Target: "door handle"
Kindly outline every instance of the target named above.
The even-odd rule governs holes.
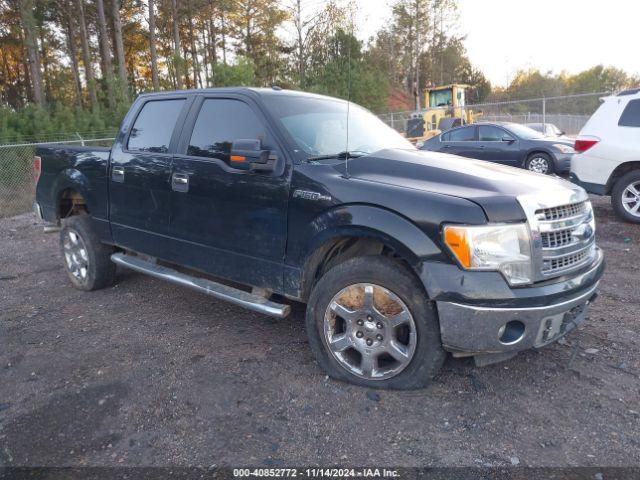
[[[189,174],[175,173],[172,176],[172,190],[179,192],[188,192],[189,186]]]
[[[444,145],[443,147],[444,149],[448,149],[452,147],[449,145]]]
[[[481,149],[485,149],[487,147],[483,145],[482,145],[478,147]]]
[[[122,183],[124,182],[124,178],[125,172],[124,167],[120,166],[113,166],[112,168],[112,172],[111,177],[114,182]]]

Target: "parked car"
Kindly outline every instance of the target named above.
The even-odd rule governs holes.
[[[558,138],[568,140],[569,138],[564,131],[560,130],[556,125],[549,123],[527,123],[523,125],[525,126],[545,135],[543,136],[554,138]]]
[[[602,253],[595,243],[593,210],[584,190],[569,182],[479,161],[455,162],[450,155],[420,151],[368,111],[339,99],[284,90],[232,88],[141,95],[132,105],[111,148],[46,145],[38,147],[35,165],[38,178],[36,212],[47,221],[61,225],[61,254],[72,285],[82,290],[93,290],[114,284],[117,265],[179,284],[267,315],[284,318],[291,310],[285,298],[307,303],[306,328],[310,345],[320,365],[335,378],[377,388],[422,388],[439,369],[447,353],[474,357],[479,365],[503,360],[524,349],[541,347],[559,339],[583,321],[604,269]]]
[[[541,133],[519,124],[499,122],[495,123],[481,123],[459,127],[445,132],[423,143],[421,149],[426,150],[444,152],[466,157],[484,160],[527,169],[534,172],[543,174],[564,173],[569,171],[571,158],[575,152],[572,140],[552,139],[544,137]]]
[[[607,97],[585,125],[575,141],[575,148],[578,153],[572,160],[570,179],[592,193],[599,195],[610,195],[613,208],[619,216],[629,222],[640,223],[640,88],[622,92],[616,96]]]

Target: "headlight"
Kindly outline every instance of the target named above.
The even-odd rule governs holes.
[[[470,226],[450,225],[444,226],[444,242],[463,268],[470,270],[492,270],[501,272],[511,285],[519,285],[532,283],[532,263],[529,231],[525,223],[520,224],[487,226]]]
[[[558,150],[562,153],[567,154],[571,154],[576,153],[576,152],[573,147],[567,145],[561,144],[553,144],[553,147]]]

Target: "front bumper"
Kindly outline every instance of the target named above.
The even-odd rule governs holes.
[[[541,305],[537,302],[524,304],[502,306],[496,299],[495,306],[485,303],[481,305],[451,301],[436,301],[439,317],[442,344],[445,350],[464,356],[514,353],[523,350],[542,347],[562,337],[585,320],[589,304],[595,298],[598,283],[603,271],[603,259],[601,253],[588,270],[572,279],[564,282],[567,289],[564,294],[555,298],[550,303]],[[504,335],[505,327],[507,331],[516,333]],[[544,289],[538,292],[543,295]]]
[[[566,173],[570,171],[571,167],[571,161],[574,154],[571,153],[567,154],[559,153],[555,153],[555,167],[556,173]]]

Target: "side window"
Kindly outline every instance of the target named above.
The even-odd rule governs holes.
[[[619,126],[636,127],[640,127],[640,99],[635,99],[637,100],[632,100],[628,103],[621,116],[618,123]]]
[[[168,152],[170,140],[178,117],[181,111],[185,101],[184,99],[176,99],[174,100],[166,100],[150,101],[145,104],[137,117],[131,130],[128,142],[128,149],[134,151],[140,151],[162,153]]]
[[[455,129],[450,132],[450,141],[475,141],[475,127],[465,127],[463,128]]]
[[[450,139],[451,133],[449,132],[442,134],[441,139],[443,141],[450,141]]]
[[[479,126],[479,140],[486,142],[501,141],[504,136],[508,135],[505,131],[500,128],[494,126],[487,125],[483,126]]]
[[[231,146],[234,140],[241,139],[261,139],[264,143],[265,137],[265,130],[260,121],[248,105],[239,100],[221,99],[205,99],[195,123],[187,151],[187,155],[202,157],[216,158],[230,163]]]

